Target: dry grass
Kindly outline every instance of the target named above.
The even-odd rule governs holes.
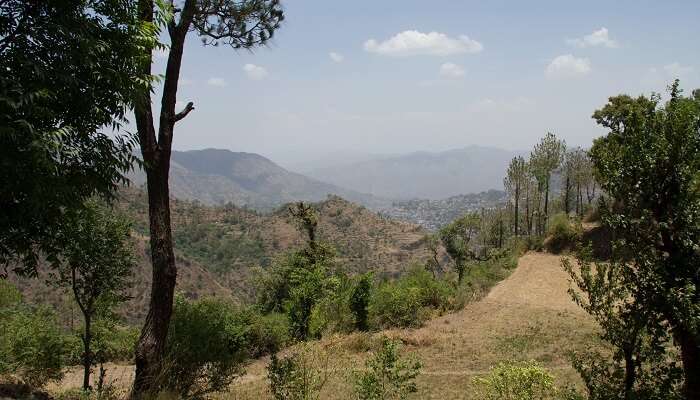
[[[511,276],[499,284],[481,301],[468,305],[464,310],[429,321],[423,328],[412,330],[390,330],[373,334],[355,334],[325,338],[311,345],[314,350],[331,354],[328,366],[331,376],[322,393],[322,399],[347,399],[352,397],[351,376],[354,369],[361,368],[371,351],[376,348],[377,338],[382,334],[398,339],[404,343],[404,351],[413,352],[422,360],[424,367],[418,380],[419,392],[413,398],[420,399],[474,399],[473,378],[487,373],[489,368],[502,361],[511,360],[537,360],[552,371],[559,383],[578,383],[578,377],[569,364],[568,353],[573,350],[586,348],[598,344],[595,338],[596,327],[592,320],[571,301],[567,292],[569,285],[566,273],[561,269],[559,256],[536,253],[529,253],[521,258],[517,268]],[[244,400],[269,398],[265,367],[269,360],[265,358],[253,362],[247,369],[247,373],[236,381],[230,392],[219,394],[217,398]],[[80,382],[69,373],[62,387]],[[129,370],[124,366],[109,371],[117,374]],[[116,380],[123,385],[128,385],[128,380]]]

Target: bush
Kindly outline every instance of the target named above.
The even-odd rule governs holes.
[[[558,253],[564,250],[573,248],[575,244],[581,235],[581,228],[573,225],[566,214],[560,213],[552,217],[549,224],[548,235],[549,235],[545,242],[545,247],[551,252]]]
[[[178,295],[175,301],[174,311],[168,335],[165,360],[166,369],[159,383],[165,390],[174,392],[185,398],[200,398],[208,393],[225,389],[235,377],[242,373],[242,367],[248,359],[285,344],[288,336],[286,326],[277,315],[263,317],[251,309],[240,309],[224,301],[213,299],[189,301]]]
[[[312,352],[309,347],[303,347],[302,349],[283,358],[278,358],[276,354],[272,354],[270,363],[267,367],[270,392],[275,400],[316,400],[320,398],[320,392],[328,378],[328,356]]]
[[[383,336],[380,349],[366,362],[366,371],[355,371],[355,391],[359,400],[374,400],[405,399],[409,394],[417,392],[415,380],[420,373],[421,363],[413,358],[404,358],[399,355],[399,343]]]
[[[329,289],[324,297],[320,299],[314,307],[311,314],[309,325],[310,337],[318,338],[327,333],[332,333],[337,332],[344,333],[348,333],[354,330],[356,326],[356,320],[351,307],[351,300],[356,285],[354,280],[341,275],[329,278],[327,284]]]
[[[34,387],[42,387],[50,381],[60,380],[63,376],[63,368],[70,359],[70,354],[78,353],[80,345],[78,340],[62,332],[59,326],[54,312],[47,308],[30,309],[22,304],[0,307],[0,366],[0,375],[15,373],[26,383]]]
[[[442,311],[454,309],[456,290],[448,281],[433,278],[430,273],[420,266],[414,266],[407,274],[394,281],[381,283],[372,293],[368,307],[368,313],[371,326],[376,329],[380,329],[392,327],[417,327],[422,325],[430,316],[432,309]]]
[[[550,399],[554,398],[557,394],[553,376],[544,368],[534,362],[528,362],[524,363],[501,363],[494,367],[486,378],[477,378],[474,382],[480,387],[480,398],[487,400],[531,400]]]

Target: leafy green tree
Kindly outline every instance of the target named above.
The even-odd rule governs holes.
[[[562,163],[566,149],[566,145],[564,141],[559,139],[552,133],[548,132],[535,147],[530,156],[530,162],[532,166],[534,175],[537,180],[540,192],[544,193],[544,218],[539,218],[539,232],[542,233],[546,225],[549,214],[549,198],[551,179],[553,173]]]
[[[186,117],[195,107],[190,101],[181,111],[176,111],[178,85],[186,40],[190,31],[199,37],[205,45],[229,45],[235,49],[252,49],[266,43],[280,26],[284,16],[279,0],[184,0],[175,8],[172,1],[168,3],[166,18],[162,10],[162,2],[155,0],[138,0],[139,19],[147,24],[165,23],[170,44],[167,56],[157,131],[154,122],[154,114],[150,96],[154,91],[144,92],[135,103],[135,117],[142,157],[145,167],[148,194],[152,267],[152,286],[149,309],[135,355],[136,372],[132,397],[140,398],[152,391],[151,378],[160,374],[162,358],[173,306],[174,291],[177,277],[170,216],[169,172],[174,130],[176,123]],[[151,75],[153,46],[147,50],[147,60],[139,64],[139,71],[146,75]]]
[[[631,259],[622,270],[623,284],[633,293],[641,308],[649,315],[659,315],[669,326],[673,337],[680,350],[685,379],[684,397],[688,399],[700,399],[700,331],[700,299],[698,266],[700,262],[700,172],[700,96],[684,97],[676,80],[670,88],[670,101],[661,105],[660,95],[633,97],[623,95],[612,97],[604,107],[593,114],[594,119],[609,132],[595,141],[591,153],[601,187],[614,202],[610,212],[603,213],[602,222],[614,231],[618,244]]]
[[[19,291],[7,281],[0,279],[0,347],[0,376],[11,374],[15,374],[20,377],[28,384],[35,387],[43,387],[47,382],[59,380],[63,377],[64,367],[68,364],[72,347],[69,337],[61,331],[55,313],[50,309],[43,307],[32,309],[23,303]]]
[[[368,318],[368,308],[371,296],[372,282],[372,273],[367,273],[362,275],[361,275],[357,281],[350,298],[350,308],[355,318],[355,324],[357,329],[361,331],[366,331],[369,329]]]
[[[366,363],[366,370],[355,372],[355,389],[358,399],[365,400],[394,400],[405,399],[411,394],[417,392],[416,377],[420,374],[421,362],[412,357],[408,358],[402,357],[399,353],[400,348],[399,343],[386,337],[382,337],[380,349]]]
[[[513,218],[514,227],[513,231],[516,236],[520,234],[519,225],[519,216],[520,206],[519,202],[522,196],[523,188],[525,186],[527,177],[527,168],[525,159],[521,156],[513,158],[510,163],[504,181],[504,186],[511,199],[514,204],[514,220]]]
[[[224,301],[215,299],[205,299],[190,301],[177,295],[172,323],[168,333],[166,352],[167,371],[157,377],[153,383],[158,389],[173,392],[182,398],[195,399],[205,398],[207,394],[228,388],[232,381],[243,372],[244,363],[252,356],[258,356],[256,343],[263,339],[255,332],[256,318],[250,311],[241,309]]]
[[[431,272],[434,279],[438,273],[436,272],[442,271],[442,266],[440,260],[440,248],[441,244],[439,234],[429,234],[424,237],[425,244],[430,256],[426,263],[426,269]]]
[[[131,231],[130,224],[122,217],[116,214],[106,206],[95,200],[88,200],[83,208],[67,213],[66,223],[60,234],[60,243],[63,248],[61,256],[62,264],[58,269],[61,283],[71,289],[84,320],[84,331],[82,338],[84,348],[82,360],[84,369],[83,380],[83,389],[89,390],[91,369],[96,361],[91,346],[94,340],[91,327],[99,307],[108,307],[112,304],[129,299],[126,294],[135,263],[130,237]]]
[[[80,206],[84,200],[96,194],[109,196],[121,185],[127,182],[125,174],[130,170],[134,161],[132,136],[118,131],[134,101],[134,93],[144,90],[151,77],[149,73],[138,68],[146,59],[144,49],[154,45],[157,36],[153,25],[139,21],[135,0],[94,0],[48,1],[3,0],[0,6],[0,148],[0,266],[17,265],[18,272],[35,275],[39,255],[50,256],[61,251],[54,239],[64,222],[64,211]]]
[[[625,281],[624,269],[630,267],[620,260],[593,263],[590,259],[589,251],[584,249],[574,263],[564,258],[561,263],[575,286],[569,289],[572,299],[597,321],[602,329],[601,339],[614,347],[612,360],[596,351],[579,352],[574,355],[573,364],[583,379],[591,400],[615,399],[626,400],[635,399],[680,398],[676,390],[681,375],[674,356],[667,354],[670,338],[663,323],[635,297],[636,287]]]
[[[447,226],[440,230],[440,238],[447,252],[453,261],[455,269],[458,275],[458,283],[461,284],[469,261],[474,260],[478,258],[476,253],[472,248],[472,241],[477,236],[480,226],[480,218],[478,214],[474,213],[469,213],[462,217],[457,219]]]

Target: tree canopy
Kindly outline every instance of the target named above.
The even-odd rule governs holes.
[[[121,127],[138,91],[143,90],[151,77],[138,68],[147,57],[146,49],[154,46],[156,30],[152,24],[139,21],[134,0],[96,0],[40,1],[8,0],[0,3],[0,101],[0,210],[0,266],[20,260],[23,272],[34,273],[39,251],[51,255],[57,252],[55,239],[67,209],[80,205],[84,199],[96,194],[108,196],[121,184],[126,182],[125,174],[134,162],[132,137],[126,133],[108,134]]]

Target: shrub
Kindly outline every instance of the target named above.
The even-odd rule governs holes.
[[[278,358],[276,354],[271,355],[271,360],[267,367],[270,392],[275,400],[316,400],[320,398],[320,392],[328,378],[327,366],[328,356],[324,354],[315,353],[308,347],[303,347],[302,349],[282,358]]]
[[[16,304],[5,307],[0,307],[0,364],[0,375],[15,373],[26,383],[34,387],[43,387],[47,382],[61,379],[63,375],[63,369],[69,360],[70,353],[78,353],[79,342],[75,340],[71,341],[71,337],[63,333],[60,329],[54,312],[47,308],[30,309],[22,304]]]
[[[369,326],[368,323],[368,308],[372,286],[372,275],[368,273],[359,277],[356,284],[353,289],[350,299],[350,308],[354,317],[355,327],[361,331],[367,331]]]
[[[480,387],[480,398],[487,400],[529,400],[552,399],[557,393],[553,376],[544,368],[535,362],[526,362],[524,363],[501,363],[494,367],[486,378],[476,378],[475,383]]]
[[[548,250],[554,253],[558,253],[568,248],[572,248],[582,233],[579,227],[573,225],[566,214],[561,213],[553,216],[550,221],[548,232],[549,235],[545,243]]]
[[[251,356],[257,356],[286,343],[286,325],[280,321],[279,315],[263,317],[251,309],[240,309],[224,301],[213,299],[189,301],[178,295],[175,302],[173,317],[170,324],[166,349],[165,363],[166,368],[159,384],[163,389],[177,393],[185,398],[200,398],[208,393],[224,389],[241,373],[244,364]]]
[[[379,329],[393,327],[417,327],[421,325],[430,317],[431,309],[443,311],[454,308],[456,291],[450,283],[444,280],[433,278],[430,273],[420,266],[414,266],[407,274],[394,281],[381,283],[372,293],[368,307],[369,318],[373,328]]]
[[[323,334],[335,332],[348,333],[354,330],[356,325],[355,318],[351,309],[351,299],[355,286],[354,280],[342,275],[339,275],[328,279],[327,283],[328,289],[325,296],[319,300],[313,308],[310,319],[309,326],[309,336],[316,338],[321,337]]]
[[[412,357],[406,358],[399,356],[399,343],[383,336],[380,349],[366,362],[366,371],[355,371],[355,391],[359,400],[374,400],[405,399],[409,394],[417,392],[415,380],[420,373],[421,363]]]

